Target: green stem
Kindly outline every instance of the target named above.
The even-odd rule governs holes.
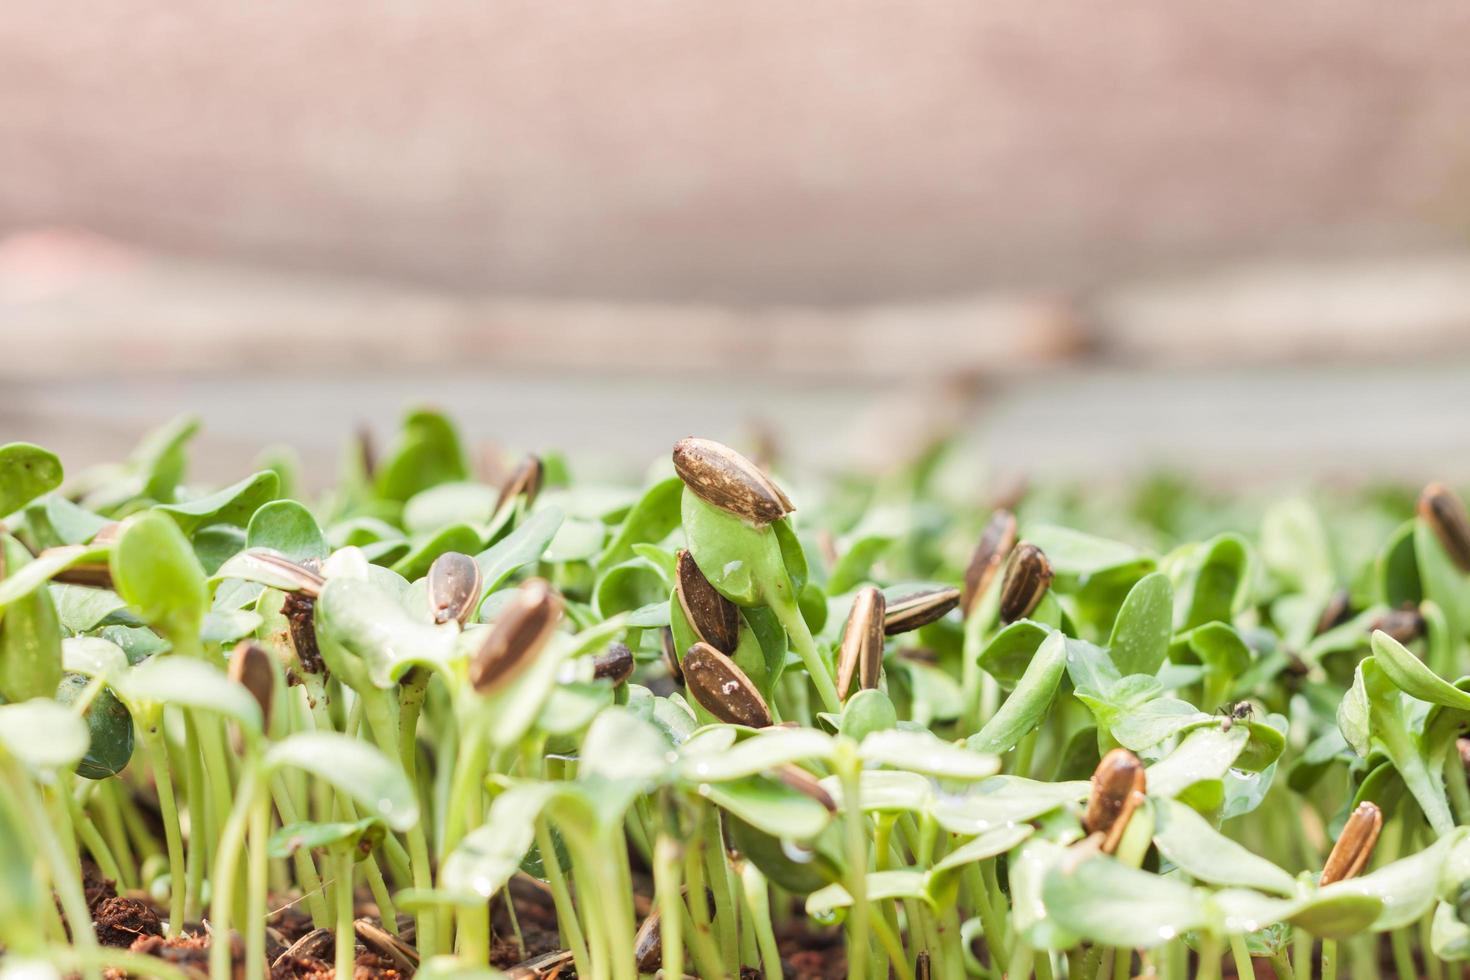
[[[735,965],[734,969],[738,971],[740,964],[739,941],[739,924],[732,900],[729,878],[729,870],[719,829],[719,819],[717,811],[712,807],[706,807],[702,820],[704,839],[703,849],[708,886],[713,893],[716,910],[714,924],[718,928],[722,958],[725,963]]]
[[[1397,973],[1399,977],[1415,977],[1419,975],[1415,965],[1410,943],[1410,939],[1406,929],[1402,928],[1390,931],[1390,944]]]
[[[260,977],[266,974],[266,929],[268,914],[268,842],[271,820],[271,806],[269,794],[258,789],[250,806],[248,836],[249,840],[247,862],[247,902],[244,919],[247,924],[245,975],[249,977]],[[242,793],[245,787],[242,779]]]
[[[1014,945],[1007,965],[1005,975],[1008,980],[1025,980],[1033,975],[1034,951],[1024,940],[1018,939]]]
[[[386,692],[370,687],[359,694],[371,732],[378,747],[392,759],[397,754],[405,767],[414,765],[412,746],[405,750],[400,739],[401,733],[395,722]],[[432,888],[432,873],[424,827],[424,819],[420,819],[407,831],[410,876],[415,889],[428,890]],[[425,905],[416,914],[416,934],[421,956],[426,960],[437,953],[437,914]],[[404,768],[410,785],[415,785],[412,768]],[[415,713],[422,702],[421,698],[416,701]]]
[[[847,738],[838,742],[836,765],[842,786],[846,845],[849,870],[847,887],[852,903],[848,917],[848,968],[850,976],[861,977],[866,973],[869,944],[868,927],[868,905],[866,895],[866,878],[868,869],[866,819],[862,812],[860,784],[861,761],[857,754],[857,747]]]
[[[79,866],[74,858],[69,859],[59,836],[57,827],[29,775],[13,765],[10,769],[13,797],[19,803],[50,872],[53,887],[57,893],[70,928],[71,943],[83,953],[95,956],[98,945],[82,884]],[[85,970],[88,978],[100,977],[100,971],[93,966]]]
[[[685,915],[680,894],[680,844],[667,834],[660,833],[655,842],[653,871],[656,897],[660,913],[661,965],[665,976],[682,977],[684,962],[683,920]]]
[[[96,784],[90,800],[103,836],[116,861],[122,876],[118,881],[121,887],[129,889],[140,887],[137,864],[131,848],[115,794],[115,780],[106,780]]]
[[[355,953],[354,900],[352,883],[354,866],[351,847],[337,847],[334,860],[337,882],[336,894],[337,898],[334,952],[335,977],[354,977]]]
[[[887,957],[892,968],[900,980],[914,980],[914,973],[898,934],[881,915],[872,919],[872,928]],[[767,977],[782,977],[778,953],[775,962],[776,966],[773,971],[768,960],[765,964]],[[774,936],[772,942],[774,952]]]
[[[1321,945],[1319,977],[1323,980],[1336,980],[1338,967],[1338,945],[1335,940],[1324,939]]]
[[[111,849],[81,804],[66,787],[62,786],[58,788],[78,837],[96,862],[103,875],[126,888],[124,876]]]
[[[565,880],[550,831],[544,820],[538,820],[536,827],[537,843],[548,878],[556,910],[561,941],[572,953],[577,976],[590,975],[588,950],[577,917],[577,913]]]
[[[1295,980],[1295,974],[1289,959],[1284,949],[1278,949],[1271,957],[1272,966],[1278,980]]]
[[[203,765],[195,742],[194,727],[186,716],[185,726],[191,742],[180,747],[187,773],[186,792],[190,831],[188,840],[187,883],[185,918],[191,920],[197,918],[202,902],[204,875],[210,836],[206,828],[207,822]]]
[[[324,928],[331,922],[331,915],[313,857],[309,848],[297,848],[292,859],[314,928]],[[283,774],[277,773],[272,775],[271,784],[272,796],[284,826],[300,822],[295,802],[288,790]]]
[[[258,791],[258,774],[253,769],[248,771],[242,782],[236,804],[230,812],[218,841],[218,854],[211,878],[212,889],[211,916],[210,972],[213,977],[222,978],[232,976],[230,935],[238,857],[244,848],[250,812],[254,807],[254,798]],[[264,922],[258,930],[249,930],[264,933]]]
[[[782,976],[782,963],[773,929],[769,904],[769,894],[765,877],[751,862],[745,861],[741,869],[741,877],[746,905],[755,934],[763,969],[768,977],[778,978]],[[903,951],[895,936],[889,935],[888,939],[893,945],[889,948],[891,956],[896,946],[899,959],[895,961],[902,978]],[[670,975],[677,976],[681,975],[670,971]]]
[[[790,591],[788,582],[788,589],[767,596],[771,608],[786,630],[793,646],[801,659],[826,711],[836,714],[841,711],[841,705],[830,670],[819,652],[795,598]]]
[[[1230,946],[1237,973],[1238,980],[1254,980],[1255,976],[1252,959],[1244,935],[1240,933],[1233,933],[1230,937]]]
[[[714,939],[709,917],[702,852],[704,845],[701,838],[697,837],[685,851],[685,877],[688,884],[688,899],[692,925],[690,932],[690,943],[692,954],[701,976],[720,977],[726,976],[723,960]]]
[[[146,727],[139,725],[139,733],[155,780],[170,867],[170,915],[167,932],[170,937],[179,937],[186,918],[186,865],[177,805],[168,765],[167,749],[160,731],[161,717],[155,716]]]

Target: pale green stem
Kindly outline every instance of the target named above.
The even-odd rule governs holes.
[[[1018,940],[1013,946],[1005,974],[1007,980],[1026,980],[1033,974],[1034,950],[1023,940]]]
[[[1338,945],[1335,940],[1323,939],[1320,957],[1320,980],[1336,980],[1338,968]]]
[[[741,869],[741,876],[745,900],[759,951],[762,965],[768,977],[778,978],[782,976],[782,963],[773,929],[769,904],[769,895],[765,877],[751,862],[745,861]],[[899,958],[897,964],[901,965],[903,960],[902,949],[894,935],[888,937],[898,949]]]
[[[558,919],[558,926],[563,944],[572,951],[574,963],[578,976],[590,975],[588,950],[577,917],[577,912],[567,887],[549,828],[544,821],[537,821],[536,837],[552,893]],[[657,879],[657,866],[654,873]]]
[[[1255,976],[1252,959],[1250,955],[1245,936],[1239,933],[1233,933],[1230,937],[1230,946],[1239,980],[1254,980]]]
[[[98,945],[80,877],[80,868],[73,856],[70,860],[57,832],[70,832],[68,828],[56,826],[29,775],[17,766],[10,766],[13,798],[18,801],[50,872],[53,887],[57,893],[70,928],[72,944],[83,954],[95,955]],[[94,964],[85,970],[88,979],[100,977],[100,970]],[[57,807],[64,816],[65,807]]]
[[[354,865],[351,847],[335,847],[334,863],[337,880],[337,906],[336,911],[334,963],[336,977],[354,977],[355,955],[354,898],[352,885]]]
[[[128,840],[127,833],[112,785],[116,780],[109,779],[95,785],[90,801],[102,834],[117,863],[122,876],[118,881],[121,887],[130,889],[140,886],[137,864]]]
[[[725,968],[711,929],[703,866],[703,841],[697,837],[685,851],[685,876],[688,883],[688,898],[692,924],[690,935],[691,949],[701,976],[725,977]]]
[[[186,793],[190,830],[188,841],[186,910],[185,917],[191,921],[197,917],[203,901],[202,896],[205,868],[211,836],[207,828],[208,822],[205,799],[205,778],[192,723],[186,718],[186,728],[190,742],[180,747],[187,773]]]
[[[263,789],[255,790],[250,807],[248,834],[249,839],[247,863],[247,899],[245,918],[247,925],[245,975],[249,977],[261,977],[266,973],[266,938],[269,860],[267,852],[271,821],[270,797]],[[245,781],[242,777],[242,792]]]
[[[112,851],[79,801],[64,786],[59,788],[59,793],[68,809],[71,820],[82,843],[90,853],[104,876],[126,888],[126,881]]]
[[[861,762],[854,744],[845,739],[839,741],[836,764],[842,787],[848,869],[847,888],[853,902],[848,917],[848,968],[851,976],[862,977],[867,969],[869,912],[866,894],[866,879],[868,870],[866,820],[861,808],[860,776]]]
[[[244,850],[250,812],[254,805],[258,790],[258,774],[253,769],[248,771],[241,785],[236,804],[231,810],[218,842],[218,856],[211,879],[212,884],[210,966],[211,976],[217,980],[224,980],[232,976],[230,931],[235,889],[235,877],[240,852]],[[263,933],[265,923],[260,923],[260,930],[246,929]]]
[[[767,596],[771,608],[786,630],[793,646],[801,659],[822,702],[824,710],[835,714],[841,712],[841,705],[832,676],[816,645],[795,598],[788,589]]]
[[[705,840],[704,853],[709,887],[714,895],[716,914],[714,922],[719,932],[722,958],[728,964],[733,963],[737,972],[740,965],[740,954],[738,941],[739,927],[735,910],[733,906],[729,880],[728,866],[719,829],[718,814],[713,807],[708,807],[703,818]]]
[[[167,750],[159,727],[162,717],[152,720],[148,727],[139,726],[139,733],[153,773],[156,786],[170,867],[170,914],[167,933],[171,937],[179,936],[186,918],[186,865],[179,818],[172,780],[169,772]]]
[[[370,729],[379,748],[391,758],[401,754],[400,732],[396,728],[386,693],[374,688],[359,693],[359,701],[363,704]],[[422,817],[407,831],[410,875],[415,888],[425,890],[432,888],[432,873]],[[437,952],[437,916],[431,908],[423,907],[416,915],[416,932],[421,956],[427,960]],[[410,785],[414,785],[411,770],[405,772],[410,778]]]
[[[298,848],[293,855],[293,862],[314,928],[324,928],[331,922],[331,915],[313,857],[308,848]],[[283,774],[277,772],[271,778],[272,794],[283,825],[291,825],[300,821],[295,802],[288,790]]]

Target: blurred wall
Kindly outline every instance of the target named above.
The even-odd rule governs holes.
[[[1334,0],[1274,4],[1165,0],[1118,4],[926,0],[917,3],[759,0],[739,3],[324,0],[205,4],[8,0],[0,17],[0,232],[38,224],[76,225],[163,250],[286,268],[373,275],[477,291],[607,299],[838,303],[953,293],[1015,283],[1083,287],[1120,276],[1258,255],[1357,256],[1464,245],[1470,220],[1470,4]]]

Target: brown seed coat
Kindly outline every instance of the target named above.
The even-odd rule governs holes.
[[[989,520],[973,553],[965,574],[964,587],[960,603],[963,617],[967,618],[972,614],[1015,545],[1017,533],[1017,520],[1010,511],[1002,509],[996,511]]]
[[[1358,805],[1350,816],[1325,863],[1318,883],[1323,886],[1339,881],[1350,879],[1360,873],[1370,857],[1382,828],[1383,819],[1381,810],[1373,802],[1365,801]]]
[[[457,621],[463,626],[478,605],[483,581],[482,571],[473,557],[457,552],[448,552],[435,559],[428,572],[426,584],[430,609],[435,622],[440,624]]]
[[[867,586],[858,591],[844,629],[838,655],[837,691],[839,698],[845,699],[856,677],[863,690],[877,687],[882,664],[885,622],[885,597],[877,587]]]
[[[616,686],[620,686],[631,677],[635,664],[634,654],[626,644],[616,642],[609,645],[608,649],[594,658],[594,678],[604,680],[609,680]]]
[[[544,467],[540,458],[529,453],[510,474],[502,485],[495,508],[497,512],[510,501],[519,495],[524,495],[527,508],[533,503],[542,485],[544,474]]]
[[[736,605],[717,591],[703,574],[689,551],[679,550],[676,560],[676,595],[686,619],[698,638],[726,654],[733,654],[739,642],[740,613]]]
[[[1418,500],[1418,514],[1432,529],[1444,549],[1462,572],[1470,574],[1470,517],[1462,500],[1445,486],[1437,482],[1427,485]]]
[[[703,707],[722,722],[760,728],[770,726],[773,720],[769,708],[758,690],[746,674],[728,657],[707,643],[701,642],[693,645],[686,653],[681,664],[688,693]]]
[[[1050,585],[1054,574],[1051,564],[1042,550],[1029,542],[1021,542],[1011,554],[1002,586],[1000,602],[1000,620],[1003,625],[1028,617],[1039,603]]]
[[[692,492],[707,502],[755,524],[769,524],[795,509],[784,493],[756,464],[727,446],[711,440],[691,437],[676,442],[673,451],[673,462],[678,475]]]
[[[942,587],[918,592],[887,602],[884,621],[884,634],[890,636],[914,630],[940,619],[958,605],[961,593],[959,589]]]
[[[501,612],[483,644],[470,661],[469,679],[476,692],[490,694],[508,684],[532,663],[556,629],[562,610],[562,599],[544,579],[532,578],[522,584],[516,594]]]
[[[1104,836],[1100,847],[1104,853],[1113,853],[1118,845],[1132,813],[1143,800],[1146,789],[1145,769],[1140,759],[1126,748],[1115,748],[1102,758],[1092,777],[1092,789],[1083,820],[1084,827],[1091,833],[1100,833]]]
[[[271,654],[254,640],[246,639],[240,641],[233,650],[229,660],[227,672],[230,679],[244,687],[256,702],[260,709],[263,724],[269,726],[273,700],[275,677],[271,662]]]

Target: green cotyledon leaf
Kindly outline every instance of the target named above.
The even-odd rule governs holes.
[[[204,570],[184,534],[173,520],[156,510],[139,515],[125,523],[111,554],[111,572],[116,591],[146,622],[155,627],[172,641],[176,648],[195,644],[210,598]]]
[[[1041,644],[1026,671],[999,709],[980,731],[968,739],[967,744],[972,750],[994,753],[1009,751],[1050,712],[1059,685],[1067,665],[1066,637],[1059,631],[1053,633]]]
[[[13,442],[0,447],[0,519],[18,510],[34,499],[60,486],[63,476],[62,465],[56,455],[31,443]]]
[[[1117,615],[1108,645],[1113,662],[1121,674],[1154,674],[1167,658],[1172,624],[1173,588],[1166,574],[1156,571],[1139,580],[1128,593]]]

